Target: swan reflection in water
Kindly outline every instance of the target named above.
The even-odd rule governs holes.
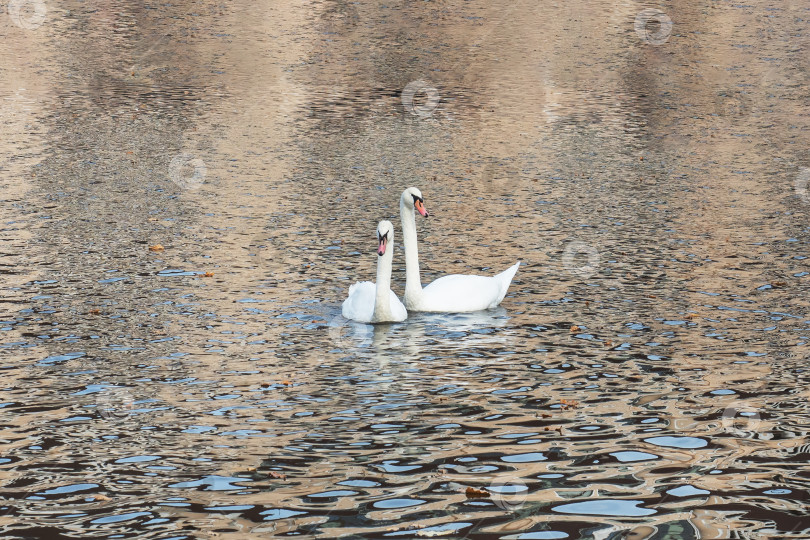
[[[387,459],[416,452],[423,443],[419,434],[428,426],[444,422],[432,418],[434,413],[444,408],[437,405],[445,394],[465,385],[471,373],[481,369],[484,364],[504,361],[495,352],[508,349],[514,338],[506,309],[500,307],[491,310],[458,314],[428,313],[414,313],[403,323],[370,325],[358,323],[338,317],[332,319],[329,330],[343,365],[342,375],[351,379],[354,391],[340,392],[341,407],[358,415],[356,433],[365,442],[389,448]],[[410,483],[402,488],[407,492],[415,488]]]
[[[470,372],[480,369],[485,364],[503,361],[495,353],[500,350],[507,350],[514,334],[508,328],[510,318],[506,309],[500,307],[491,310],[458,314],[415,313],[404,323],[370,325],[358,323],[338,317],[331,320],[329,331],[342,361],[346,362],[352,378],[365,389],[351,397],[344,396],[361,408],[375,410],[391,422],[404,423],[430,399],[427,389],[464,384]]]
[[[476,347],[501,348],[510,342],[512,333],[502,332],[510,319],[505,308],[498,307],[490,310],[465,313],[412,313],[404,323],[392,324],[366,324],[335,317],[329,322],[329,335],[335,346],[347,355],[371,358],[393,354],[400,360],[449,355],[453,356]]]

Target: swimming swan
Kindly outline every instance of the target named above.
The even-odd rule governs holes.
[[[391,221],[381,221],[378,225],[377,231],[378,243],[378,258],[376,284],[371,282],[359,282],[352,285],[349,290],[349,295],[342,305],[342,314],[344,318],[364,323],[400,322],[407,318],[407,312],[405,307],[390,287],[394,246],[394,230]]]
[[[513,278],[520,265],[520,261],[501,273],[494,276],[462,275],[450,275],[439,278],[423,288],[421,284],[418,256],[415,210],[425,217],[429,216],[424,204],[421,191],[414,187],[410,187],[403,192],[400,201],[400,210],[406,261],[406,282],[404,303],[408,310],[432,312],[469,312],[488,309],[498,306],[505,296]]]

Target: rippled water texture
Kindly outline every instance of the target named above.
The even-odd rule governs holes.
[[[631,2],[490,3],[481,1],[377,2],[174,2],[10,0],[0,14],[0,273],[2,277],[0,320],[0,534],[20,538],[243,538],[253,536],[552,539],[809,538],[808,298],[810,7],[801,2],[635,4]],[[374,327],[346,322],[339,313],[350,283],[374,277],[377,221],[390,218],[397,230],[393,285],[400,296],[405,286],[397,197],[411,184],[422,189],[431,218],[417,221],[424,283],[446,273],[495,273],[522,259],[523,264],[499,309],[468,315],[413,314],[405,323]]]

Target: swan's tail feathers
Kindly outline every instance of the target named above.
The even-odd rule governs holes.
[[[496,302],[494,302],[492,307],[498,306],[505,296],[512,281],[516,273],[520,266],[521,262],[519,260],[516,264],[494,277],[498,282],[500,289],[499,295]]]

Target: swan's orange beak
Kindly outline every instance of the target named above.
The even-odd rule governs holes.
[[[380,256],[384,255],[387,245],[387,234],[379,237],[378,254]]]
[[[415,199],[414,204],[414,206],[419,213],[424,217],[429,217],[429,214],[425,207],[424,202],[420,199]]]

